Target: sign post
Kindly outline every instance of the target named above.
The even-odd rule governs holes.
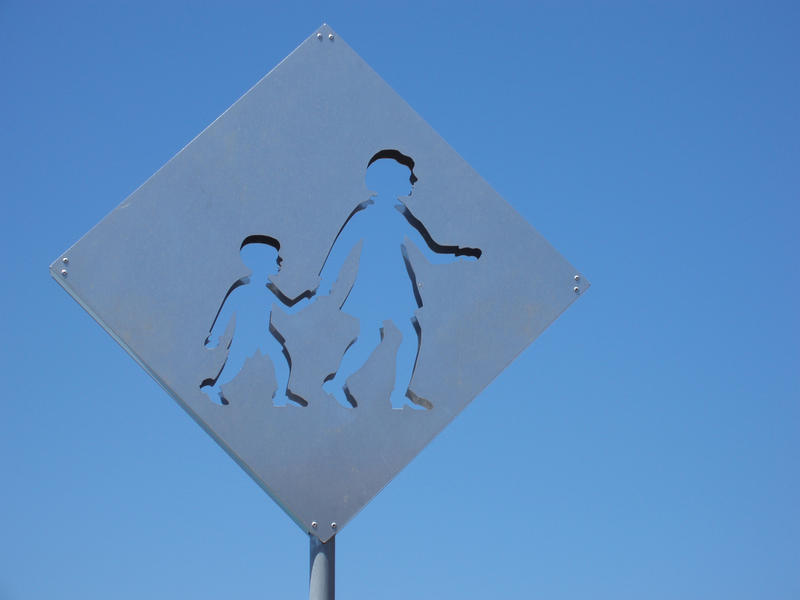
[[[311,538],[310,598],[334,598],[335,535],[537,336],[589,287],[586,279],[514,210],[327,25],[323,25],[259,82],[51,265],[51,274]],[[386,314],[376,323],[352,311],[347,301],[352,290],[379,291],[360,259],[375,252],[374,241],[351,237],[362,225],[374,232],[381,219],[391,219],[406,231],[400,240],[378,235],[377,244],[388,244],[401,269],[393,278],[407,294],[411,306],[401,316]],[[407,169],[411,193],[388,203],[372,196],[364,181],[367,167],[379,160],[393,161]],[[243,294],[255,294],[261,302],[253,321],[265,340],[253,352],[240,352],[248,321],[238,303]],[[262,281],[245,258],[244,249],[257,248],[270,256]],[[352,348],[380,331],[380,340],[359,363],[351,366]],[[407,370],[398,369],[404,339],[417,349]],[[325,385],[334,378],[342,383],[332,394]]]
[[[310,542],[309,600],[334,600],[335,596],[335,536],[323,543],[316,536],[310,535]]]

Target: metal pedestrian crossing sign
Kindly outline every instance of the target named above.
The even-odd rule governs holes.
[[[588,282],[502,198],[329,27],[324,25],[51,265],[52,275],[305,531],[325,542],[338,532],[494,378],[588,287]],[[338,265],[328,264],[332,249],[356,220],[381,210],[364,183],[366,167],[379,160],[393,160],[408,168],[411,194],[399,197],[386,218],[401,220],[409,235],[392,242],[405,265],[404,281],[416,307],[405,317],[382,321],[380,342],[352,372],[338,373],[344,359],[367,325],[348,311],[348,294],[365,280],[358,267],[370,250],[369,244],[353,243]],[[283,350],[273,355],[256,351],[239,366],[227,360],[245,321],[225,316],[238,295],[259,285],[265,301],[257,321]],[[253,243],[273,249],[277,259],[267,282],[253,282],[239,252]],[[417,348],[409,379],[397,375],[398,346],[410,338]],[[322,386],[335,375],[343,380],[341,403]],[[409,403],[398,409],[389,401],[393,390],[401,391]],[[275,366],[282,360],[288,368],[287,381],[279,381]],[[321,273],[334,269],[333,284],[320,286]]]

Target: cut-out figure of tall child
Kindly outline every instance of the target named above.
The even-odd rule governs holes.
[[[403,242],[407,237],[422,251],[432,264],[480,258],[480,249],[464,247],[443,247],[437,244],[423,224],[417,220],[403,202],[403,198],[411,195],[416,179],[413,159],[395,150],[381,150],[368,161],[367,185],[374,193],[350,218],[338,236],[323,269],[323,279],[335,276],[345,255],[360,239],[364,241],[357,280],[342,310],[360,319],[360,334],[356,342],[346,352],[335,378],[324,386],[342,405],[357,406],[361,400],[347,386],[348,379],[362,368],[374,374],[375,360],[381,357],[379,363],[385,366],[386,348],[376,353],[383,339],[395,345],[402,334],[395,360],[396,372],[390,398],[392,407],[432,408],[426,401],[407,394],[417,356],[419,340],[414,313],[421,304],[404,257]],[[369,383],[366,377],[356,378],[363,383]],[[375,386],[385,385],[376,381]]]

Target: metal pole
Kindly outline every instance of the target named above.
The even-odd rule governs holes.
[[[310,534],[310,564],[309,587],[309,600],[335,600],[335,536],[330,538],[327,543],[323,543],[315,536]]]

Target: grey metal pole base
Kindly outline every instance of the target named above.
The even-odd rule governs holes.
[[[323,543],[315,536],[310,534],[310,564],[309,587],[309,600],[335,600],[335,536],[330,538],[327,543]]]

